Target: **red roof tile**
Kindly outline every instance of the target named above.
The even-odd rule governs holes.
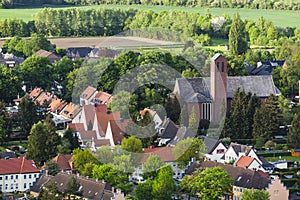
[[[72,119],[80,112],[81,108],[78,105],[71,103],[69,103],[61,112],[60,114],[65,117],[70,118],[68,119]]]
[[[105,136],[108,124],[109,121],[112,120],[119,120],[120,118],[120,113],[118,112],[96,112],[96,118],[98,122],[98,125],[99,133],[101,136]]]
[[[111,130],[112,132],[113,140],[115,145],[121,144],[122,141],[124,137],[126,129],[127,123],[128,125],[128,120],[111,120],[110,123]]]
[[[88,105],[84,105],[82,111],[85,113],[83,113],[85,116],[86,122],[85,122],[88,127],[90,120],[92,124],[94,123],[95,111],[95,106],[90,104]]]
[[[41,93],[42,91],[43,93],[43,89],[39,88],[35,88],[30,92],[29,96],[33,99],[36,99]]]
[[[80,138],[83,140],[92,140],[92,138],[96,139],[97,138],[96,133],[96,131],[88,131],[82,130],[84,131],[80,131]]]
[[[102,91],[100,91],[96,94],[95,98],[96,102],[100,103],[101,104],[107,104],[112,101],[112,97],[114,97],[110,94]]]
[[[97,89],[91,86],[89,86],[81,93],[80,98],[87,100],[96,92],[97,92]]]
[[[39,169],[35,167],[33,160],[28,160],[24,157],[22,158],[13,158],[6,160],[4,159],[0,160],[0,173],[1,175],[5,174],[28,173],[39,173],[40,171]]]
[[[57,163],[57,164],[59,168],[59,170],[69,170],[73,169],[73,163],[72,165],[73,161],[72,156],[74,155],[70,154],[65,154],[67,155],[58,154],[54,159],[53,157],[53,162]]]
[[[68,126],[68,128],[72,129],[77,132],[84,131],[85,129],[84,128],[84,124],[82,123],[69,123]]]
[[[148,148],[144,149],[144,156],[142,160],[141,161],[142,164],[147,161],[148,157],[151,155],[156,155],[160,157],[162,161],[167,162],[172,162],[176,160],[172,149],[174,148],[168,146],[166,147]]]
[[[157,112],[150,109],[146,108],[145,109],[140,111],[140,114],[143,116],[145,116],[146,112],[148,112],[152,118],[156,113]]]
[[[241,156],[239,160],[236,162],[236,166],[241,167],[245,167],[245,168],[247,167],[253,162],[254,158],[246,156]]]
[[[55,113],[59,113],[64,106],[66,106],[67,103],[64,101],[58,98],[55,98],[49,105],[48,109],[52,112]]]

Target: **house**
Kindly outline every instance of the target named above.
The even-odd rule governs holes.
[[[260,156],[257,155],[254,148],[252,148],[248,151],[247,156],[250,157],[255,158],[260,164],[264,170],[263,171],[267,172],[272,173],[274,169],[275,168],[273,164],[269,163],[264,157]]]
[[[44,91],[42,88],[35,87],[29,94],[29,96],[32,100],[36,100],[36,98],[38,98],[40,94]]]
[[[34,53],[35,56],[46,57],[50,60],[51,63],[55,63],[53,62],[57,61],[61,60],[61,57],[57,55],[52,52],[47,51],[42,49],[41,49]]]
[[[177,133],[179,128],[171,119],[167,118],[165,118],[162,124],[159,128],[158,134],[159,138],[159,146],[165,145],[175,138],[175,137]]]
[[[78,105],[71,103],[68,104],[64,107],[60,113],[60,115],[71,120],[75,118],[80,111],[81,109]]]
[[[57,98],[54,98],[50,104],[49,103],[48,110],[52,113],[56,114],[60,113],[67,104],[68,103],[64,101],[56,97]]]
[[[158,133],[160,131],[163,121],[162,119],[157,112],[148,108],[144,108],[146,109],[140,111],[140,115],[142,120],[145,117],[146,113],[149,113],[151,118],[155,125],[155,129]]]
[[[4,193],[5,192],[23,192],[28,190],[32,187],[39,177],[40,175],[40,170],[35,166],[33,161],[32,160],[28,160],[24,157],[22,158],[13,158],[1,159],[0,162],[0,191]]]
[[[227,149],[226,147],[221,141],[210,137],[205,136],[202,138],[204,143],[206,147],[207,153],[205,155],[206,159],[209,160],[220,162],[221,162],[221,159],[224,155]]]
[[[92,130],[94,121],[94,119],[96,111],[96,107],[94,105],[88,104],[90,105],[83,105],[81,110],[79,114],[72,120],[72,123],[82,123],[84,125],[84,129],[87,130]],[[105,108],[104,110],[106,113],[107,108]]]
[[[244,190],[249,189],[266,190],[270,192],[276,193],[282,192],[284,199],[285,200],[286,194],[288,191],[282,184],[278,184],[278,180],[272,180],[269,175],[261,171],[257,171],[240,167],[220,163],[213,161],[205,161],[200,163],[195,161],[187,172],[188,175],[191,175],[194,171],[199,170],[201,171],[207,168],[211,168],[220,166],[228,173],[233,180],[232,193],[232,197],[228,197],[229,199],[240,200]],[[273,195],[270,195],[270,200],[277,200],[277,196]]]
[[[72,156],[74,155],[70,154],[59,154],[51,160],[54,161],[52,162],[57,163],[57,165],[59,170],[64,172],[68,171],[72,171],[74,168]]]
[[[89,57],[90,58],[97,58],[101,57],[114,58],[120,53],[120,50],[115,50],[104,47],[102,48],[95,48],[90,52]]]
[[[92,102],[93,104],[97,105],[104,104],[106,105],[112,101],[113,97],[114,96],[110,94],[103,91],[99,91],[95,96]]]
[[[69,47],[71,48],[67,48],[67,52],[66,54],[70,59],[74,60],[75,59],[86,58],[90,55],[89,54],[92,50],[92,48],[88,47]]]
[[[244,89],[246,93],[250,92],[260,98],[263,103],[270,94],[279,95],[280,91],[275,86],[271,75],[257,76],[235,76],[233,77],[227,76],[227,60],[221,54],[217,53],[212,57],[210,67],[210,77],[188,78],[177,78],[171,98],[175,96],[183,101],[183,103],[187,108],[189,114],[194,107],[199,119],[204,119],[216,122],[222,118],[221,114],[224,113],[224,108],[230,109],[230,104],[235,92],[239,88]]]
[[[173,152],[173,148],[168,146],[166,147],[155,147],[145,148],[143,157],[140,162],[140,165],[136,168],[131,177],[134,182],[142,182],[144,181],[142,176],[143,174],[143,165],[151,155],[156,155],[160,157],[162,161],[168,164],[172,167],[174,172],[173,177],[174,179],[179,180],[182,178],[183,171],[180,169],[176,161],[175,156]]]
[[[272,180],[268,187],[266,189],[268,192],[270,196],[270,200],[288,200],[289,198],[289,191],[280,180],[279,177],[275,176]]]
[[[125,136],[126,128],[127,125],[129,120],[125,120],[121,119],[122,120],[110,120],[108,123],[106,132],[105,137],[105,139],[110,141],[110,146],[120,145],[122,141]]]
[[[223,159],[225,163],[235,162],[237,159],[243,155],[247,155],[247,154],[252,148],[251,146],[243,145],[235,143],[231,143],[228,148],[223,157],[221,158]]]
[[[120,194],[119,190],[116,194],[113,188],[108,184],[102,180],[100,181],[89,178],[67,173],[63,173],[61,172],[54,176],[44,175],[38,181],[31,190],[31,194],[35,196],[36,198],[40,192],[40,191],[48,185],[53,184],[51,183],[56,183],[57,187],[60,192],[65,192],[68,188],[68,184],[70,180],[74,177],[78,181],[80,185],[78,189],[79,192],[81,192],[81,196],[83,199],[102,200],[110,200],[115,197],[115,196]],[[126,199],[121,199],[124,200]]]
[[[81,93],[80,98],[80,104],[81,106],[91,104],[92,101],[97,93],[97,89],[91,86],[89,86]]]
[[[244,63],[245,66],[247,70],[249,76],[250,75],[270,75],[272,74],[272,70],[279,66],[283,66],[285,62],[284,60],[275,60],[273,61],[263,61],[257,62],[257,66],[251,66],[249,63],[245,62]]]
[[[7,152],[0,152],[0,159],[3,159],[16,158],[16,156],[15,152],[11,151]]]
[[[173,147],[177,145],[180,141],[189,138],[187,137],[192,138],[193,138],[197,135],[195,133],[190,130],[190,129],[185,126],[180,126],[178,129],[178,130],[175,136],[168,144],[169,146]]]
[[[262,166],[257,160],[256,158],[250,157],[243,155],[235,162],[235,164],[234,165],[238,167],[243,167],[247,169],[258,170],[260,170],[265,171]]]

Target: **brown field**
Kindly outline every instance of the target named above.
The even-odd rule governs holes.
[[[51,38],[49,39],[51,43],[56,45],[57,48],[81,47],[93,47],[91,48],[98,47],[123,48],[128,48],[149,47],[170,46],[176,45],[180,45],[180,43],[170,42],[166,41],[156,40],[146,38],[130,37],[84,37],[82,38]],[[0,41],[0,47],[2,47],[4,40]]]

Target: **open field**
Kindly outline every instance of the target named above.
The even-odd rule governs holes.
[[[270,162],[274,162],[280,160],[287,160],[296,161],[300,162],[300,157],[285,156],[280,156],[282,157],[265,157],[266,160]]]
[[[57,48],[81,47],[103,47],[119,49],[144,48],[167,48],[182,47],[183,45],[179,43],[172,42],[166,41],[156,40],[144,38],[132,37],[83,37],[81,38],[55,38],[49,39],[51,43],[56,45]],[[0,41],[0,47],[2,47],[4,41]]]
[[[225,14],[232,15],[238,11],[243,19],[248,18],[246,19],[250,19],[257,20],[261,16],[269,20],[273,21],[276,26],[285,27],[298,27],[300,23],[300,11],[274,10],[263,10],[247,9],[243,9],[233,8],[235,9],[227,8],[209,8],[185,7],[163,6],[147,6],[131,5],[133,6],[127,5],[97,5],[93,6],[78,6],[75,8],[84,9],[97,9],[101,8],[122,9],[126,10],[128,9],[151,10],[157,12],[174,10],[178,10],[190,12],[198,12],[202,14],[206,14],[208,10],[212,15],[219,16]],[[0,9],[0,18],[15,18],[22,19],[26,21],[32,20],[33,15],[38,12],[42,8],[22,8],[18,9]],[[55,7],[58,9],[64,9],[71,8],[73,7]]]

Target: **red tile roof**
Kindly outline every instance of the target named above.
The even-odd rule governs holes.
[[[89,86],[81,93],[80,98],[87,100],[96,92],[97,92],[97,89],[91,86]]]
[[[111,130],[112,132],[113,140],[115,145],[121,144],[121,143],[123,139],[125,134],[126,128],[127,125],[129,120],[111,120],[110,123]]]
[[[68,126],[68,128],[72,129],[77,132],[84,131],[85,129],[84,128],[84,124],[82,123],[69,123]]]
[[[69,170],[73,169],[73,163],[72,165],[73,161],[72,156],[74,155],[70,154],[65,154],[67,155],[58,154],[52,161],[56,163],[57,163],[57,164],[59,168],[59,170]]]
[[[244,167],[246,168],[253,162],[254,158],[246,156],[242,155],[244,156],[239,157],[241,158],[236,162],[236,166],[240,167]]]
[[[54,96],[50,93],[46,92],[42,92],[36,100],[40,105],[43,105],[44,102],[49,103],[54,99],[57,97],[55,96]]]
[[[19,174],[26,173],[39,173],[40,171],[39,169],[35,167],[33,160],[28,160],[24,157],[22,158],[13,158],[6,160],[4,159],[0,160],[0,173],[1,175],[8,174],[12,174],[21,173]]]
[[[85,115],[86,122],[85,122],[88,127],[90,120],[92,124],[94,123],[95,111],[95,106],[90,104],[88,105],[84,105],[82,110],[84,115]]]
[[[75,104],[71,103],[69,103],[61,112],[60,114],[65,117],[70,118],[68,119],[73,119],[80,111],[81,110],[79,106]]]
[[[48,109],[52,112],[55,113],[59,113],[64,106],[66,106],[67,103],[64,101],[58,98],[55,98],[49,105]]]
[[[30,92],[29,96],[33,99],[36,99],[41,93],[42,91],[43,93],[43,89],[39,88],[35,88]]]
[[[156,113],[157,112],[150,109],[146,108],[145,109],[140,111],[140,113],[142,116],[146,116],[144,115],[148,112],[152,118]]]
[[[105,136],[108,124],[109,121],[112,120],[119,120],[120,118],[120,113],[118,112],[96,112],[96,118],[98,122],[98,127],[100,136]]]
[[[168,146],[167,147],[163,147],[149,148],[144,149],[144,156],[142,160],[141,161],[142,164],[145,163],[150,155],[156,155],[160,157],[162,161],[167,162],[172,162],[176,160],[172,149],[174,148]]]
[[[82,130],[84,131],[80,131],[79,135],[80,133],[80,138],[83,140],[92,140],[93,137],[96,141],[97,136],[96,135],[96,131],[88,131]]]
[[[112,101],[112,97],[114,97],[110,94],[102,91],[99,91],[96,95],[95,97],[96,101],[100,103],[101,104],[107,104]]]

